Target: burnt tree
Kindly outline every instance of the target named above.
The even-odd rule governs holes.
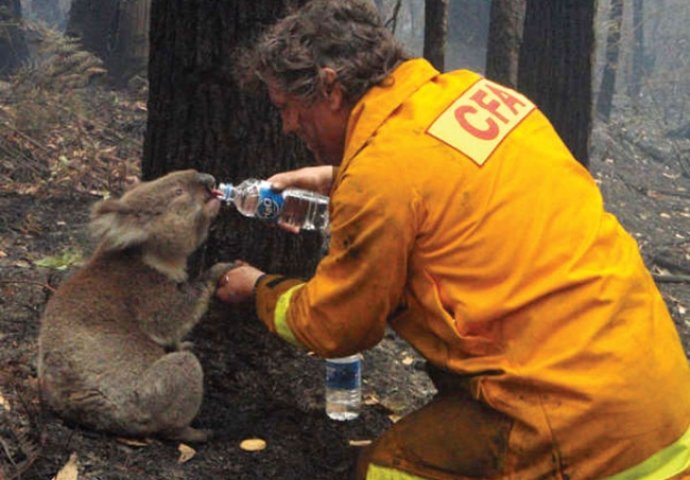
[[[438,70],[443,72],[445,67],[445,53],[448,25],[448,0],[425,0],[425,7],[424,51],[423,56]]]
[[[446,54],[446,70],[463,69],[468,69],[480,72],[484,71],[486,59],[486,45],[487,41],[490,11],[490,2],[471,0],[451,0],[448,6],[448,26]]]
[[[98,56],[104,61],[110,57],[115,42],[116,34],[115,28],[120,0],[74,0],[71,7],[66,31],[67,35],[80,38],[82,44],[85,48]]]
[[[2,24],[2,28],[0,28],[0,77],[7,77],[16,71],[28,57],[28,50],[25,38],[21,29],[21,24],[22,18],[20,0],[0,0],[0,24]]]
[[[194,168],[213,174],[218,181],[237,182],[249,177],[265,178],[276,172],[290,169],[310,163],[311,159],[305,148],[294,139],[283,136],[278,111],[270,104],[267,95],[249,95],[240,91],[233,77],[233,52],[255,38],[259,32],[285,13],[285,0],[258,0],[251,2],[190,2],[182,0],[154,0],[151,6],[148,123],[144,146],[143,171],[145,178],[154,178],[172,170]],[[315,267],[321,240],[319,235],[309,232],[293,235],[240,215],[228,206],[221,212],[207,246],[207,260],[241,258],[267,271],[307,276]]]
[[[549,0],[527,0],[523,38],[520,50],[518,78],[518,88],[535,102],[538,107],[547,115],[572,153],[584,167],[588,165],[588,150],[592,119],[592,54],[594,43],[594,24],[595,0],[564,0],[556,2]]]
[[[642,85],[646,72],[645,64],[646,60],[644,45],[644,7],[643,0],[633,0],[633,36],[634,34],[632,61],[632,67],[631,76],[629,84],[629,94],[635,103],[639,98]]]
[[[522,37],[526,3],[525,0],[493,0],[491,3],[489,32],[487,45],[486,66],[486,77],[495,81],[514,88],[517,86],[518,69],[520,45]]]
[[[73,0],[66,31],[67,35],[80,38],[82,45],[102,59],[112,79],[117,83],[123,82],[136,74],[144,74],[147,61],[148,48],[147,44],[150,0]]]
[[[600,88],[597,98],[597,112],[605,122],[609,121],[612,108],[616,82],[616,74],[618,70],[623,20],[623,0],[612,0],[610,7],[605,57],[606,61],[604,66]]]

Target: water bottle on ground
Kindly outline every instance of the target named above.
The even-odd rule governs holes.
[[[267,221],[278,222],[300,229],[326,231],[329,222],[328,207],[328,197],[311,191],[293,188],[288,188],[280,192],[272,189],[270,183],[264,180],[248,179],[237,185],[226,183],[219,184],[218,191],[219,198],[227,203],[233,203],[238,211],[243,215]]]
[[[333,420],[345,421],[357,418],[360,412],[362,397],[361,389],[362,379],[362,354],[356,354],[347,357],[326,359],[326,379],[325,383],[326,413]]]

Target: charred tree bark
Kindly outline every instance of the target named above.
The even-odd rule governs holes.
[[[448,19],[448,0],[425,0],[425,12],[424,49],[423,56],[438,70],[443,72],[445,67],[445,50],[447,41]]]
[[[20,0],[0,0],[0,42],[0,78],[9,76],[17,70],[28,57],[28,50],[25,38],[20,27],[22,19]]]
[[[448,30],[446,52],[447,52],[445,66],[446,70],[460,69],[468,69],[480,72],[485,71],[486,61],[486,47],[488,42],[491,2],[471,0],[451,0],[448,6]]]
[[[83,47],[101,57],[111,77],[116,83],[123,83],[134,74],[141,73],[147,63],[149,8],[150,0],[74,0],[66,32],[70,36],[80,37]]]
[[[603,72],[601,84],[597,100],[597,112],[602,119],[608,124],[610,118],[615,90],[616,78],[620,49],[622,27],[623,11],[623,0],[611,0],[606,47],[606,61]]]
[[[256,37],[260,30],[284,14],[286,0],[256,0],[252,2],[190,2],[183,0],[153,0],[151,14],[149,79],[149,115],[144,147],[143,174],[150,179],[176,169],[195,168],[212,174],[220,181],[237,182],[249,177],[265,178],[276,172],[308,164],[311,160],[305,148],[294,139],[283,136],[278,111],[270,104],[267,95],[251,96],[239,91],[233,76],[233,50]],[[306,276],[313,271],[321,241],[319,235],[307,232],[297,235],[292,235],[254,220],[245,218],[229,207],[222,210],[207,245],[207,260],[241,258],[267,271]]]
[[[151,0],[122,1],[119,7],[117,39],[111,64],[113,69],[118,72],[121,79],[126,80],[135,75],[146,76],[149,50],[148,45]]]
[[[591,83],[592,53],[594,42],[594,0],[564,0],[556,2],[549,0],[527,0],[525,24],[520,54],[518,78],[518,88],[533,100],[549,118],[573,154],[584,167],[588,165],[588,150],[592,119],[592,87]]]
[[[486,77],[502,84],[515,88],[518,82],[518,69],[520,45],[522,38],[526,4],[525,0],[492,0],[491,5],[490,21],[486,65]]]
[[[644,7],[643,0],[633,0],[633,31],[634,39],[633,46],[631,79],[629,83],[630,87],[629,93],[634,103],[639,97],[643,81],[646,74],[645,63],[646,60],[644,50]]]
[[[107,66],[107,60],[113,51],[116,39],[117,16],[120,0],[74,0],[71,7],[66,34],[75,37],[79,37],[83,46],[103,60]]]

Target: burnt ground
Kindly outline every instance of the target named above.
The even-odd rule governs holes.
[[[73,454],[77,454],[79,479],[169,479],[204,480],[209,478],[287,480],[349,479],[359,447],[350,441],[370,440],[385,429],[398,417],[421,405],[433,392],[418,356],[391,332],[380,345],[364,354],[364,405],[361,417],[347,424],[327,419],[323,406],[323,361],[299,352],[266,332],[249,307],[233,309],[216,305],[191,336],[206,374],[206,398],[194,426],[214,429],[216,436],[207,444],[196,446],[193,458],[181,463],[179,444],[150,440],[139,442],[87,431],[65,422],[42,410],[36,388],[36,340],[41,312],[51,293],[74,268],[73,260],[91,249],[84,231],[90,205],[98,198],[88,190],[30,188],[18,181],[0,184],[0,479],[19,478],[27,480],[53,478]],[[629,119],[607,127],[597,126],[593,139],[591,171],[599,183],[609,208],[637,239],[648,267],[652,270],[677,325],[686,351],[690,353],[690,179],[687,168],[690,141],[670,139]],[[259,437],[267,442],[264,450],[252,452],[241,449],[241,440]],[[125,153],[109,149],[109,154],[125,158]],[[62,478],[78,478],[64,471]]]

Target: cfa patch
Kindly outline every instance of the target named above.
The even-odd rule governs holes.
[[[427,133],[456,149],[479,165],[483,165],[507,135],[536,108],[532,102],[520,93],[485,79],[480,79],[451,104],[427,129]]]

